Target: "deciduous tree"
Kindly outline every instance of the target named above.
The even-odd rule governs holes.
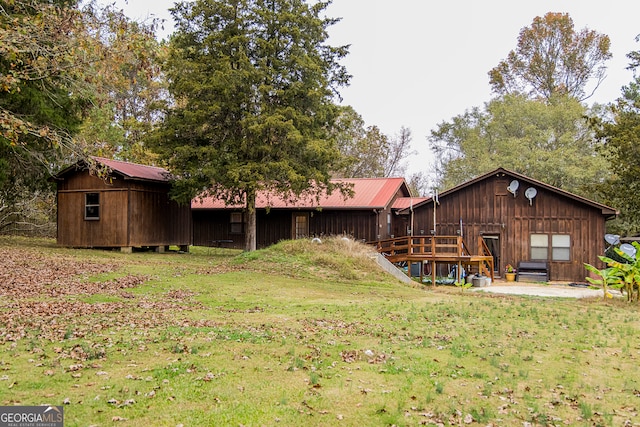
[[[438,186],[448,188],[501,166],[543,181],[549,184],[581,195],[590,196],[591,186],[606,176],[606,163],[596,152],[597,143],[584,118],[588,113],[585,107],[573,97],[556,95],[548,103],[528,99],[521,95],[509,95],[488,102],[483,109],[476,108],[439,125],[437,129],[432,131],[429,140],[439,162]]]
[[[156,139],[158,148],[181,179],[176,182],[174,197],[187,202],[204,190],[229,202],[243,201],[246,205],[247,221],[245,250],[256,249],[256,223],[255,204],[258,191],[266,190],[294,197],[304,192],[332,190],[330,175],[340,154],[329,132],[338,113],[334,101],[339,87],[348,83],[349,77],[339,60],[347,54],[347,47],[333,47],[327,44],[327,28],[337,21],[321,16],[329,3],[298,0],[198,0],[178,3],[172,11],[176,25],[166,70],[175,104],[167,112],[163,126]]]
[[[489,72],[490,83],[494,92],[500,95],[518,93],[525,94],[533,98],[551,99],[555,95],[567,94],[579,100],[583,100],[591,96],[605,76],[605,62],[611,57],[609,37],[592,30],[585,29],[575,32],[573,21],[568,14],[548,12],[544,17],[536,17],[530,26],[522,29],[518,38],[517,48],[509,53],[507,57]],[[591,80],[595,81],[593,90],[586,94],[586,86]]]
[[[622,95],[615,103],[610,106],[611,119],[594,121],[594,126],[597,130],[597,135],[604,143],[600,151],[608,160],[611,173],[603,183],[599,186],[599,190],[605,202],[620,210],[620,218],[613,224],[616,232],[631,235],[640,232],[640,76],[635,74],[640,68],[640,50],[627,55],[632,60],[629,68],[634,69],[635,79],[622,89]]]
[[[88,154],[96,154],[95,136],[101,135],[113,137],[114,141],[104,138],[111,146],[126,147],[126,139],[133,140],[133,124],[126,128],[126,138],[115,138],[116,133],[107,133],[95,128],[114,129],[114,122],[125,123],[130,115],[105,114],[103,122],[96,122],[94,112],[108,104],[120,102],[122,106],[119,111],[131,111],[122,99],[130,100],[135,87],[144,87],[143,80],[149,81],[150,59],[154,54],[153,35],[141,27],[137,27],[111,8],[102,9],[90,2],[80,9],[76,0],[16,0],[0,2],[0,229],[27,217],[27,212],[35,212],[43,200],[48,200],[53,189],[46,180],[63,165]],[[27,208],[24,204],[34,193],[43,195]],[[83,143],[77,137],[80,130],[92,139]],[[139,97],[133,103],[140,108]]]
[[[159,20],[151,20],[143,22],[132,21],[111,3],[103,7],[90,3],[82,9],[82,17],[89,34],[96,34],[91,49],[100,60],[90,62],[91,69],[87,70],[92,80],[92,108],[85,117],[76,140],[83,141],[89,153],[101,156],[148,164],[153,156],[144,144],[145,136],[161,118],[160,111],[167,99],[166,82],[161,71],[161,62],[166,51],[165,46],[157,41],[155,34]]]
[[[65,148],[72,148],[70,135],[77,130],[88,102],[84,92],[77,89],[75,84],[81,74],[76,59],[80,47],[76,35],[82,31],[80,15],[73,1],[29,1],[17,0],[0,4],[0,229],[20,221],[21,205],[28,195],[47,189],[46,179],[58,163]]]
[[[336,139],[342,158],[339,167],[334,174],[339,177],[356,178],[404,176],[406,170],[406,158],[415,153],[411,147],[412,137],[410,128],[402,127],[399,133],[391,137],[385,134],[375,125],[366,127],[363,119],[351,106],[341,107],[340,113],[334,127],[333,134]]]

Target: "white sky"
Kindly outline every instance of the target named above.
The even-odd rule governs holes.
[[[427,136],[438,124],[490,100],[491,96],[487,73],[515,47],[520,29],[531,24],[534,18],[550,12],[569,13],[577,31],[586,27],[610,37],[613,57],[608,63],[607,78],[588,102],[610,103],[619,97],[621,88],[632,80],[632,72],[625,69],[628,64],[627,53],[640,49],[640,44],[634,40],[640,32],[640,1],[636,0],[451,0],[441,1],[419,0],[334,0],[327,10],[328,17],[342,17],[341,21],[330,29],[332,45],[351,44],[350,53],[343,62],[352,76],[350,87],[342,88],[343,104],[350,105],[362,116],[367,125],[377,125],[385,134],[394,135],[404,126],[411,129],[413,136],[413,148],[420,153],[409,160],[409,173],[420,171],[428,172],[432,156],[428,146]],[[165,33],[172,31],[172,21],[168,8],[173,6],[174,0],[137,1],[115,0],[132,19],[143,19],[150,15],[167,19]]]

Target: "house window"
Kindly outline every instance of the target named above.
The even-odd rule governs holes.
[[[549,235],[545,234],[531,234],[531,260],[548,260],[551,254],[551,261],[570,261],[570,252],[571,242],[570,235],[560,234]],[[549,253],[549,247],[551,247],[551,253]]]
[[[243,231],[243,216],[241,212],[232,212],[230,218],[230,233],[235,234],[241,234]]]
[[[84,216],[85,220],[99,220],[100,216],[100,193],[85,193],[85,203]]]
[[[306,238],[309,234],[309,222],[307,214],[298,214],[294,216],[294,239]]]
[[[548,260],[548,234],[531,234],[531,260]]]
[[[570,261],[570,235],[559,235],[552,235],[552,261]]]

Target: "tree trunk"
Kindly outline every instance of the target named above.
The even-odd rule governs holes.
[[[255,209],[256,201],[256,194],[255,190],[250,190],[246,192],[247,207],[247,225],[245,233],[245,251],[252,251],[256,250],[256,207]]]

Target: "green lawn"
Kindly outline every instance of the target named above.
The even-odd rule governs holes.
[[[65,404],[65,426],[214,426],[281,426],[526,425],[640,425],[639,307],[619,300],[572,300],[478,294],[446,286],[434,288],[401,284],[378,270],[361,245],[340,240],[326,240],[321,246],[305,242],[284,242],[270,249],[248,254],[219,249],[195,248],[188,254],[132,253],[57,248],[51,240],[0,238],[0,405]]]

